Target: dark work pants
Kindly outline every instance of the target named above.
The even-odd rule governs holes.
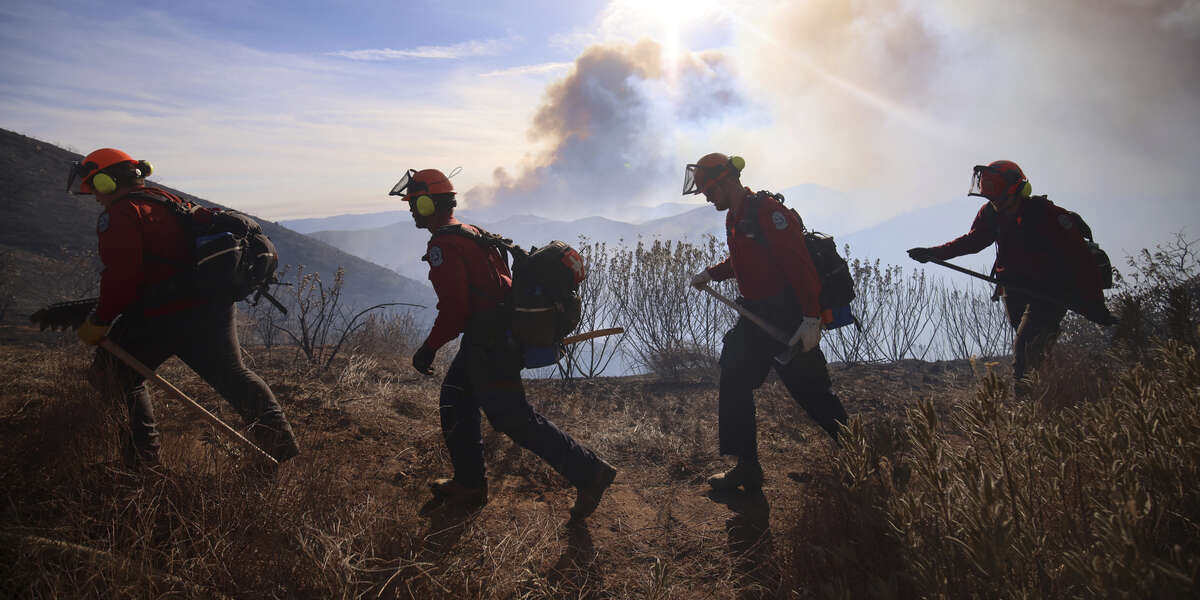
[[[1018,382],[1027,375],[1028,371],[1039,368],[1060,331],[1060,324],[1066,313],[1066,308],[1051,303],[1035,300],[1017,292],[1006,292],[1004,297],[1007,314],[1010,322],[1015,331],[1013,346],[1013,373],[1014,381]]]
[[[478,486],[485,481],[484,449],[482,444],[480,408],[487,417],[492,427],[541,458],[577,488],[589,483],[597,471],[599,462],[595,454],[581,445],[551,422],[534,411],[527,400],[520,376],[522,355],[515,350],[496,347],[484,348],[472,346],[469,339],[464,339],[461,348],[453,360],[442,385],[440,400],[441,426],[454,469],[454,478],[463,485]]]
[[[234,320],[234,305],[230,303],[212,303],[162,316],[121,318],[113,327],[109,339],[153,370],[172,356],[177,356],[232,405],[248,425],[290,433],[291,429],[279,405],[267,384],[243,363]],[[142,458],[157,458],[159,438],[147,383],[141,375],[103,349],[97,349],[89,378],[102,392],[124,398],[130,417],[130,435],[125,451],[135,453]]]
[[[772,338],[758,327],[744,318],[740,318],[735,326],[723,338],[724,344],[720,358],[719,419],[719,449],[721,454],[757,461],[757,441],[756,410],[752,392],[765,381],[770,368],[774,368],[793,398],[824,430],[836,439],[839,425],[845,423],[847,415],[840,401],[832,391],[825,357],[818,347],[798,355],[785,365],[778,364],[773,357],[784,350],[784,345]]]

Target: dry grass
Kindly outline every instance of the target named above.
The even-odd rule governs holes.
[[[1014,405],[1001,370],[959,362],[834,366],[835,387],[855,418],[840,450],[806,419],[774,377],[759,392],[760,441],[768,479],[763,495],[710,494],[703,478],[727,464],[716,455],[716,390],[710,374],[694,373],[671,383],[642,378],[530,382],[530,397],[539,411],[615,464],[621,473],[599,511],[581,528],[565,524],[574,490],[542,462],[485,427],[492,502],[477,513],[428,504],[427,482],[449,470],[437,422],[437,380],[413,377],[403,357],[349,353],[317,380],[292,367],[288,350],[251,351],[255,368],[271,381],[298,433],[304,453],[270,479],[255,477],[201,425],[172,403],[158,404],[166,463],[161,473],[130,473],[116,466],[115,434],[124,416],[100,404],[80,376],[87,362],[79,345],[27,341],[0,346],[0,377],[11,382],[0,404],[0,489],[4,490],[0,535],[0,597],[460,598],[609,598],[1112,597],[1185,597],[1195,591],[1200,496],[1197,492],[1200,369],[1193,349],[1176,344],[1139,365],[1104,356],[1083,358],[1060,346],[1056,374],[1037,383],[1038,401]],[[162,374],[233,424],[235,414],[183,366],[171,361]]]

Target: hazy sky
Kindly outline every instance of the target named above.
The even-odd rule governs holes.
[[[1200,0],[910,1],[905,0],[516,2],[279,2],[105,3],[8,0],[0,9],[0,126],[84,152],[112,145],[155,163],[160,182],[273,220],[401,208],[385,193],[407,168],[464,168],[454,181],[464,205],[483,212],[636,218],[636,207],[688,200],[679,195],[684,165],[713,150],[746,157],[745,182],[755,188],[782,189],[809,182],[855,194],[841,210],[849,227],[864,227],[903,212],[964,197],[973,165],[1005,157],[1023,165],[1036,190],[1087,215],[1135,210],[1155,235],[1170,228],[1200,233],[1195,193],[1200,181]]]

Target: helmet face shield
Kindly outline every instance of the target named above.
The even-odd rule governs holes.
[[[731,171],[725,165],[707,166],[696,164],[687,164],[685,171],[685,176],[682,195],[703,194],[714,184]]]
[[[418,172],[414,169],[408,169],[404,175],[393,187],[389,193],[389,195],[397,195],[402,196],[406,195],[409,187],[413,180],[413,176]]]
[[[700,193],[696,179],[696,171],[699,167],[695,164],[688,164],[685,169],[685,175],[682,194],[687,195],[697,194]]]
[[[1001,160],[985,166],[981,165],[974,166],[971,185],[968,195],[985,197],[992,201],[1001,201],[1014,196],[1029,196],[1031,187],[1021,168],[1011,161]]]
[[[87,162],[73,161],[70,166],[67,180],[66,191],[78,195],[95,193],[88,181],[91,175],[99,170],[99,166],[93,162]],[[77,179],[79,183],[78,187],[75,186]]]
[[[686,195],[706,193],[716,182],[731,174],[737,178],[745,166],[745,160],[739,156],[729,156],[719,153],[713,153],[703,157],[696,163],[687,165],[685,169],[685,175],[682,194]]]
[[[1007,196],[1007,189],[1010,185],[1007,176],[997,168],[989,166],[977,165],[973,170],[971,186],[967,196],[978,196],[988,198],[1002,198]]]

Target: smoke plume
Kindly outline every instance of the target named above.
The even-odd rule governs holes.
[[[465,194],[466,205],[475,213],[530,213],[548,217],[587,214],[617,214],[653,195],[661,202],[678,200],[683,168],[671,143],[680,126],[720,117],[743,103],[727,58],[715,52],[687,55],[674,64],[667,63],[657,42],[643,41],[635,43],[590,46],[577,58],[571,73],[545,90],[544,101],[533,118],[527,136],[539,151],[526,155],[516,175],[497,167],[491,185],[476,187]]]

